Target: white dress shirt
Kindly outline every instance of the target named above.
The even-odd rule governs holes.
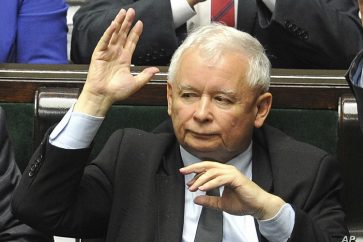
[[[199,26],[208,25],[211,21],[211,0],[207,0],[199,3],[195,5],[193,9],[186,0],[170,0],[172,12],[175,28],[180,27],[182,24],[187,23],[187,30],[189,31],[194,28]],[[272,12],[274,12],[276,0],[262,0],[268,9]],[[235,23],[237,23],[237,18],[238,0],[234,0],[235,10]],[[242,1],[244,0],[239,0]]]
[[[100,117],[95,117],[80,113],[73,112],[73,106],[63,118],[50,135],[49,140],[51,144],[61,148],[72,149],[79,149],[88,147],[94,138],[104,118]],[[285,204],[277,214],[272,218],[268,220],[257,220],[261,234],[265,236],[270,242],[282,242],[287,241],[291,234],[294,226],[295,213],[290,204]],[[223,242],[258,242],[254,219],[252,216],[235,216],[227,213],[223,213],[224,222],[223,223]],[[184,219],[183,238],[182,242],[193,242],[195,235],[198,222],[202,207],[193,202],[195,197],[205,193],[200,191],[194,192],[190,192],[185,185],[185,208]],[[252,143],[246,151],[228,162],[228,164],[233,165],[237,168],[251,180],[252,174]],[[200,161],[200,160],[189,153],[181,147],[181,154],[184,164],[187,165]],[[194,175],[186,175],[185,182],[188,182]]]
[[[241,241],[258,242],[254,219],[252,216],[236,216],[223,212],[223,241]],[[190,192],[187,185],[185,185],[185,206],[183,234],[183,242],[194,241],[197,226],[200,215],[201,214],[202,206],[196,204],[192,201],[199,195],[205,195],[205,192],[200,191]],[[246,151],[228,162],[227,164],[233,165],[250,179],[252,176],[252,143]],[[186,166],[202,161],[185,150],[181,147],[181,155],[184,165]],[[194,174],[189,174],[185,176],[185,184],[194,177]],[[220,195],[224,191],[222,186],[220,189]]]

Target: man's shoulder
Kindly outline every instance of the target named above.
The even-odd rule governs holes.
[[[274,178],[274,182],[277,187],[283,187],[285,188],[290,187],[292,192],[293,188],[303,183],[306,184],[311,184],[307,186],[310,187],[318,174],[322,174],[329,170],[332,176],[339,174],[338,162],[336,158],[327,152],[313,145],[303,142],[297,140],[278,129],[270,126],[265,126],[262,130],[265,140],[265,145],[264,149],[267,153],[271,167],[272,173]]]
[[[147,131],[139,129],[133,128],[126,128],[120,129],[115,131],[110,137],[111,143],[116,141],[117,139],[116,143],[120,143],[123,147],[129,147],[129,149],[136,150],[142,149],[143,151],[157,149],[167,149],[171,145],[176,144],[176,138],[173,132],[161,132]]]
[[[264,125],[257,133],[261,133],[256,135],[258,142],[260,143],[267,149],[270,156],[275,157],[273,156],[279,157],[294,158],[295,160],[299,160],[298,157],[305,159],[309,157],[309,160],[317,160],[321,159],[326,156],[330,156],[328,152],[318,147],[313,145],[306,142],[299,141],[280,130],[274,127],[268,125]]]
[[[124,138],[131,139],[149,141],[147,140],[162,139],[166,138],[167,139],[175,137],[174,133],[166,132],[162,132],[146,131],[141,129],[133,128],[123,128],[125,129],[116,130],[115,133],[119,135],[122,134]]]
[[[340,179],[341,175],[339,168],[339,164],[336,158],[325,151],[319,148],[304,142],[299,141],[279,130],[269,126],[267,126],[258,131],[261,132],[265,142],[263,150],[268,158],[268,162],[272,177],[273,193],[298,208],[305,209],[306,203],[311,202],[316,198],[317,194],[323,194],[329,187],[336,186],[336,189],[340,189],[341,183]]]

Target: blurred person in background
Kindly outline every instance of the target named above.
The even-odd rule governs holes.
[[[88,0],[75,14],[72,38],[71,57],[74,63],[83,64],[90,63],[91,56],[96,44],[104,32],[121,8],[133,8],[136,12],[136,20],[141,20],[144,24],[145,31],[141,37],[133,57],[132,63],[136,65],[168,65],[172,54],[190,30],[198,26],[209,24],[212,20],[224,22],[242,31],[250,33],[260,41],[266,50],[273,68],[336,69],[347,69],[354,56],[363,46],[363,30],[358,14],[359,9],[357,0],[287,0],[283,1],[269,0],[233,0],[228,4],[233,10],[231,23],[219,16],[213,18],[214,0],[92,0]],[[217,0],[221,2],[225,0]]]
[[[67,56],[67,27],[66,18],[68,6],[64,0],[1,0],[0,5],[0,16],[2,20],[0,27],[0,63],[12,63],[63,64],[68,63]]]

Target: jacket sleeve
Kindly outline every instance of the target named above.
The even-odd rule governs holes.
[[[308,241],[325,242],[342,242],[344,238],[349,238],[349,233],[345,223],[345,215],[342,206],[341,195],[343,184],[338,167],[338,163],[337,160],[326,154],[323,158],[315,177],[316,177],[307,195],[307,199],[298,207],[293,205],[295,212],[295,225],[291,237],[289,241],[294,242],[304,242]]]
[[[16,164],[11,142],[6,128],[4,111],[0,108],[0,192],[1,196],[0,203],[0,241],[5,241],[46,242],[53,241],[52,237],[43,234],[37,231],[25,224],[19,221],[11,212],[11,201],[13,193],[20,180],[21,174]]]
[[[98,41],[104,32],[116,15],[122,8],[126,9],[131,8],[135,9],[136,13],[136,20],[141,20],[144,25],[143,32],[139,41],[132,59],[132,63],[136,65],[166,65],[169,63],[171,56],[178,45],[170,4],[170,0],[88,0],[76,13],[74,17],[74,26],[72,35],[71,58],[75,64],[89,64],[94,49]]]
[[[305,63],[306,67],[313,66],[314,68],[329,69],[347,69],[356,54],[363,46],[363,31],[362,24],[358,16],[358,2],[355,0],[310,0],[300,1],[282,0],[276,1],[275,12],[271,15],[261,0],[257,0],[258,9],[258,25],[273,39],[266,48],[274,48],[274,45],[284,46],[298,59],[300,63]],[[281,34],[277,30],[282,29]]]
[[[116,162],[118,149],[122,135],[112,135],[100,154],[102,162],[98,164],[94,162],[88,163],[88,160],[91,148],[70,150],[59,148],[48,143],[49,136],[47,135],[33,155],[23,175],[20,183],[14,195],[12,204],[14,213],[24,221],[38,229],[59,236],[89,238],[104,237],[106,233],[110,213],[112,198],[112,176],[114,170],[112,166]]]

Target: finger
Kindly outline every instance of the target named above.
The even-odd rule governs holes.
[[[194,203],[199,205],[211,208],[218,210],[222,210],[221,207],[221,197],[214,196],[200,195],[202,196],[198,196],[194,199]]]
[[[117,30],[119,30],[118,24],[119,26],[121,22],[122,23],[126,16],[126,11],[125,9],[121,9],[114,19],[114,21],[112,21],[110,25],[105,31],[98,43],[95,49],[95,51],[102,51],[106,49],[107,49],[113,35],[118,33]]]
[[[125,46],[125,49],[128,49],[131,54],[133,53],[135,49],[140,36],[143,30],[143,24],[141,21],[137,21],[137,22],[133,28],[131,30],[127,38]]]
[[[200,190],[203,191],[211,189],[216,188],[222,185],[220,181],[223,174],[220,170],[216,169],[211,169],[206,172],[205,172],[200,175],[199,174],[186,184],[190,185],[189,190],[192,191]]]
[[[112,22],[108,28],[106,30],[97,44],[95,48],[94,52],[106,50],[107,49],[113,34],[115,33],[115,31],[116,27],[114,22]]]
[[[145,85],[148,81],[150,81],[155,74],[159,72],[159,69],[155,67],[150,67],[145,69],[135,77],[135,80],[138,87],[140,88]]]
[[[121,26],[126,16],[126,11],[125,9],[121,9],[114,19],[114,21],[120,25]],[[118,30],[119,32],[119,29]]]
[[[197,179],[206,172],[202,172],[200,173],[196,173],[194,177],[189,181],[185,184],[189,187],[192,186]]]
[[[118,38],[120,29],[124,20],[125,20],[126,15],[126,11],[125,9],[121,9],[114,19],[113,22],[115,24],[115,28],[114,33],[111,38],[110,43],[113,44],[117,43]]]
[[[219,167],[220,163],[212,161],[202,161],[204,162],[199,162],[182,168],[181,167],[180,172],[185,175],[193,173],[200,173],[205,172],[209,169]]]
[[[116,44],[120,44],[122,46],[124,46],[126,42],[128,35],[132,25],[132,23],[135,17],[135,13],[134,9],[130,8],[129,8],[126,13],[126,15],[124,21],[120,22],[121,26],[119,29],[118,36],[118,43]]]

